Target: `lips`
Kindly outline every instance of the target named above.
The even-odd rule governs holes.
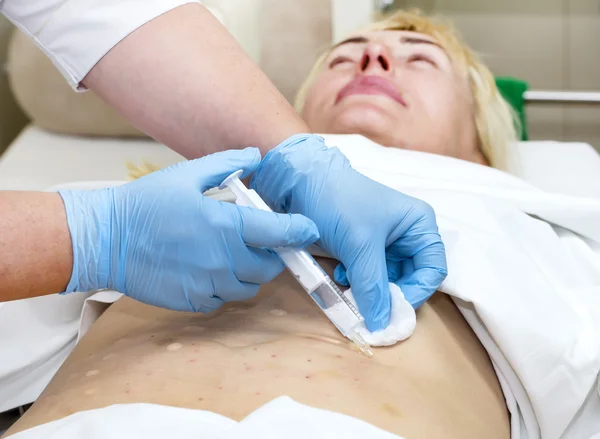
[[[339,93],[335,102],[336,104],[348,96],[353,95],[386,95],[400,104],[406,107],[407,105],[405,100],[392,82],[382,77],[370,75],[372,76],[358,76],[344,87]]]

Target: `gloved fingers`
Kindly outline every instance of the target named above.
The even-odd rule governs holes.
[[[245,207],[233,206],[239,210],[240,216],[240,229],[243,241],[248,245],[267,248],[288,247],[302,248],[314,242],[319,239],[319,234],[316,224],[309,219],[301,215],[295,214],[282,214]]]
[[[415,270],[411,259],[399,261],[388,259],[386,261],[388,277],[389,282],[395,283],[402,277],[411,273]],[[342,263],[339,263],[334,271],[334,280],[339,284],[346,287],[350,286],[347,276],[346,270]]]
[[[228,302],[241,301],[248,300],[254,297],[258,294],[260,288],[259,284],[244,282],[238,282],[236,288],[230,288],[225,292],[221,293],[218,297],[222,299],[224,302]]]
[[[349,287],[350,285],[348,281],[346,269],[342,263],[339,263],[336,267],[333,274],[334,274],[334,278],[335,282],[345,287]]]
[[[387,258],[386,261],[388,277],[389,282],[395,283],[398,279],[402,277],[403,273],[403,269],[405,260],[400,260],[400,261],[393,259]]]
[[[228,150],[212,154],[202,158],[187,162],[182,166],[187,166],[189,171],[197,178],[196,185],[199,189],[202,192],[220,185],[224,179],[234,172],[241,169],[243,170],[242,178],[246,177],[256,170],[261,161],[260,151],[256,148],[246,148],[242,150]]]
[[[423,201],[414,199],[411,204],[411,213],[410,218],[403,220],[388,237],[386,244],[386,254],[388,258],[399,260],[411,258],[423,248],[435,242],[441,241],[437,224],[435,212],[431,206]]]
[[[445,269],[446,265],[445,248],[436,227],[423,230],[420,224],[415,224],[404,233],[386,247],[386,258],[389,260],[401,261],[415,258],[418,254],[422,263],[426,263],[432,266]]]
[[[198,294],[190,293],[186,293],[189,309],[186,310],[182,309],[182,311],[188,311],[204,313],[209,313],[217,310],[224,304],[224,300],[218,296],[205,296],[206,291],[199,291]],[[162,307],[169,308],[168,304],[167,306]]]
[[[391,280],[389,281],[394,282],[403,277],[405,277],[411,275],[415,270],[414,266],[414,262],[412,258],[408,259],[406,259],[402,261],[401,260],[399,273],[400,275],[394,280],[389,279]]]
[[[412,264],[407,262],[406,264],[404,276],[395,282],[402,290],[407,300],[416,309],[422,305],[441,285],[447,275],[447,269],[445,251],[444,245],[441,240],[432,243],[419,251],[412,259]]]
[[[254,297],[259,291],[260,285],[241,281],[237,279],[231,267],[226,266],[212,272],[210,286],[204,282],[198,287],[193,290],[187,289],[183,292],[187,299],[190,310],[197,312],[209,313],[218,309],[225,303],[235,301],[242,301]],[[182,282],[185,284],[191,284],[194,282]],[[186,275],[179,275],[184,277]]]
[[[391,301],[385,255],[383,248],[379,250],[368,245],[366,248],[361,250],[356,258],[348,265],[347,274],[348,279],[352,288],[352,292],[367,327],[371,332],[383,329],[389,324],[391,305]]]
[[[280,274],[285,267],[281,259],[277,254],[266,249],[252,248],[246,247],[243,256],[238,258],[234,256],[234,273],[239,281],[254,284],[264,284],[271,281]]]
[[[406,299],[416,310],[425,303],[436,291],[446,277],[445,273],[433,268],[424,268],[415,271],[410,275],[403,277],[394,283],[400,287]]]
[[[211,276],[211,282],[213,286],[213,290],[210,297],[219,299],[224,302],[241,301],[255,296],[261,285],[240,281],[237,277],[234,272],[235,261],[228,264],[212,271]]]

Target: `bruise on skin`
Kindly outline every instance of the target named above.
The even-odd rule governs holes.
[[[401,412],[395,405],[386,402],[381,404],[381,409],[392,416],[397,417],[401,417]]]

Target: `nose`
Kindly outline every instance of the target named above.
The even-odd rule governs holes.
[[[365,48],[359,65],[362,72],[366,74],[372,74],[376,73],[380,74],[385,73],[392,73],[393,66],[392,63],[392,58],[386,46],[376,42],[369,42]]]

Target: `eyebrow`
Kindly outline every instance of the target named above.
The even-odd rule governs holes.
[[[399,41],[406,44],[427,44],[435,46],[443,50],[443,48],[436,42],[426,39],[418,37],[412,36],[402,36]],[[332,51],[343,45],[350,44],[361,44],[368,43],[369,39],[363,36],[356,36],[344,40],[334,45],[331,49]]]
[[[350,44],[354,44],[367,43],[369,42],[368,38],[367,38],[363,36],[359,36],[355,37],[352,37],[344,40],[334,45],[331,49],[331,51],[332,51],[339,47],[343,45]]]
[[[438,43],[430,40],[418,37],[410,36],[404,36],[399,40],[403,43],[408,44],[427,44],[442,48]]]

